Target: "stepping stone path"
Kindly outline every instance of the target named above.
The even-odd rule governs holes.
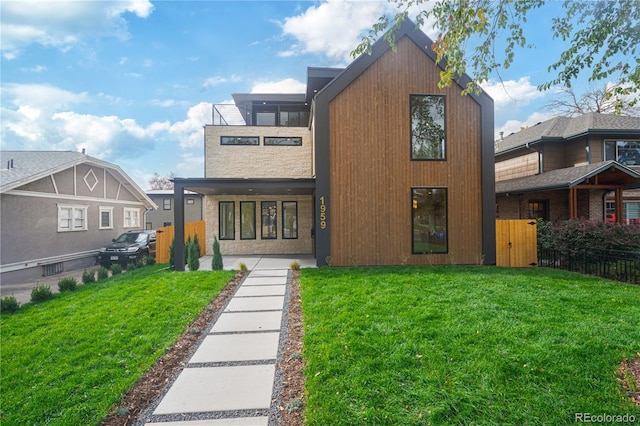
[[[289,275],[288,269],[252,270],[239,287],[211,328],[185,367],[146,420],[145,426],[202,426],[221,425],[264,426],[268,425],[276,378],[276,362],[280,345],[286,292]]]

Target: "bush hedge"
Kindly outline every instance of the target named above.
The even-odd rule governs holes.
[[[553,223],[539,220],[537,228],[538,247],[542,249],[553,249],[572,254],[576,254],[586,248],[590,248],[633,251],[640,251],[640,226],[615,223],[610,223],[581,219]]]

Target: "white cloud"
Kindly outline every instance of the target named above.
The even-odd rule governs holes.
[[[163,107],[170,107],[175,105],[176,104],[175,100],[171,99],[163,100],[158,99],[154,99],[151,104]]]
[[[204,143],[204,138],[203,125],[211,123],[212,117],[212,106],[210,103],[202,102],[188,109],[186,120],[172,124],[169,129],[169,133],[178,139],[180,147],[184,149],[198,147],[202,147]]]
[[[65,50],[88,37],[117,37],[125,40],[129,35],[126,20],[121,16],[126,13],[132,13],[140,18],[147,18],[154,8],[149,0],[102,1],[25,0],[1,2],[2,12],[0,16],[0,24],[2,28],[2,54],[7,59],[13,59],[18,56],[23,48],[33,43]]]
[[[208,87],[215,86],[221,84],[222,84],[228,81],[226,78],[219,76],[214,76],[206,79],[204,83],[203,82],[203,87]]]
[[[262,94],[267,93],[306,93],[306,84],[292,78],[288,78],[277,81],[259,81],[255,83],[251,89],[250,93],[258,93]]]
[[[543,97],[547,94],[536,89],[538,88],[531,84],[529,75],[516,80],[496,81],[491,80],[481,85],[484,90],[493,98],[494,102],[495,110],[499,111],[507,109],[513,109],[528,105],[531,101]]]
[[[305,53],[320,53],[337,62],[348,60],[350,52],[357,46],[362,34],[374,24],[380,16],[392,10],[392,6],[388,2],[380,1],[356,1],[330,0],[315,6],[311,6],[299,15],[287,18],[282,25],[283,34],[294,38],[296,43],[280,55],[290,55],[294,52]]]

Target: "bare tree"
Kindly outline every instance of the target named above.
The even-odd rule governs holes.
[[[618,114],[632,116],[640,116],[640,105],[636,104],[632,106],[623,98],[617,98],[616,95],[620,86],[616,84],[608,84],[601,88],[595,88],[591,87],[583,94],[577,95],[573,88],[569,87],[562,87],[555,98],[545,105],[545,109],[560,115],[572,117],[581,115],[586,113],[593,112],[608,114]]]
[[[173,182],[170,180],[175,177],[175,173],[171,172],[166,176],[161,176],[156,172],[149,180],[149,190],[172,190],[174,187]]]

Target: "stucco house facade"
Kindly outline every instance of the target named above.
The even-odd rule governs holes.
[[[64,151],[0,151],[0,160],[3,167],[0,172],[0,271],[2,283],[28,281],[69,270],[93,266],[100,247],[109,243],[121,233],[130,230],[143,228],[146,211],[157,207],[120,167],[78,152]]]
[[[173,225],[174,215],[174,200],[173,195],[174,193],[172,189],[166,190],[147,190],[146,194],[158,207],[157,209],[148,211],[145,218],[144,229],[150,230],[154,230],[158,228]],[[203,220],[203,195],[194,192],[186,191],[184,199],[184,216],[185,222],[190,222]]]
[[[493,131],[493,100],[484,93],[462,97],[460,91],[469,78],[465,77],[449,88],[438,88],[440,67],[436,63],[431,40],[407,20],[396,33],[396,51],[383,39],[374,44],[371,53],[360,56],[344,69],[308,67],[306,94],[234,94],[236,113],[230,120],[223,106],[214,106],[213,124],[205,126],[205,178],[174,178],[176,207],[187,190],[204,194],[208,251],[215,236],[220,242],[222,254],[314,254],[318,265],[394,265],[398,264],[495,263],[495,225]],[[176,246],[177,269],[181,249]],[[178,210],[175,222],[181,223]],[[181,239],[176,228],[176,242]]]
[[[497,217],[501,219],[517,219],[540,218],[554,222],[575,218],[581,218],[599,221],[615,221],[636,224],[640,219],[640,127],[640,118],[598,113],[589,113],[576,117],[556,117],[502,138],[496,142],[496,189]]]

